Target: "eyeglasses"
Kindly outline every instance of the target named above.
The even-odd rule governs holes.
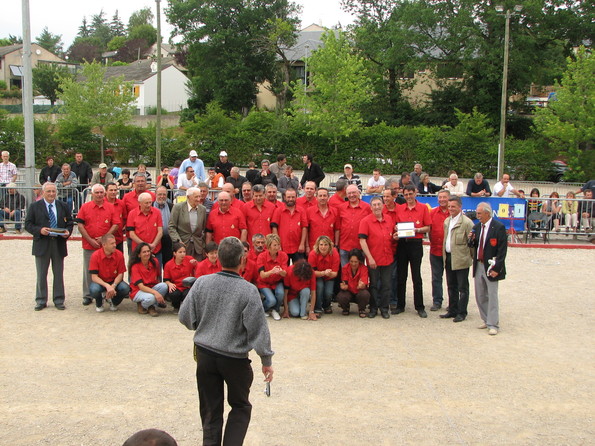
[[[186,172],[190,173],[194,173],[194,171],[192,170],[190,170]]]

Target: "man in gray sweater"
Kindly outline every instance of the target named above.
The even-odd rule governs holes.
[[[242,278],[239,273],[245,262],[244,246],[236,237],[227,237],[219,244],[218,255],[223,270],[219,273],[203,276],[197,279],[180,308],[179,321],[189,329],[195,331],[194,340],[197,365],[196,371],[204,445],[222,445],[239,445],[243,444],[250,420],[252,406],[249,401],[249,392],[254,377],[248,354],[253,348],[261,359],[265,383],[273,380],[272,355],[270,336],[259,293],[256,287]],[[224,381],[227,385],[228,401],[231,407],[223,439]]]

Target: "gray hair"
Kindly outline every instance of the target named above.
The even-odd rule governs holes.
[[[450,196],[448,200],[449,202],[453,202],[453,201],[458,203],[459,207],[462,207],[462,201],[460,197],[458,196],[453,196],[455,195],[451,196]]]
[[[370,201],[370,206],[374,201],[378,201],[382,203],[382,204],[384,203],[383,198],[377,195],[373,197],[372,198]]]
[[[277,190],[277,186],[273,183],[269,183],[265,186],[265,190]]]
[[[10,153],[9,152],[5,150],[6,151],[2,151],[1,154],[2,155],[6,155],[10,156]]]
[[[208,190],[209,186],[206,182],[200,181],[202,182],[199,182],[197,187],[200,188],[205,188],[205,186]],[[192,189],[191,187],[190,189]]]
[[[437,195],[444,194],[448,195],[449,198],[451,195],[450,191],[443,189],[445,190],[440,190]]]
[[[56,184],[52,182],[46,182],[41,186],[41,190],[44,192],[45,192],[48,186],[54,186],[52,187],[56,188]]]
[[[235,166],[231,168],[230,172],[237,173],[241,172],[240,171],[240,169],[236,166]]]
[[[253,194],[254,193],[264,193],[265,191],[265,187],[261,184],[257,184],[252,187]]]
[[[138,197],[139,204],[141,201],[145,201],[148,197],[149,201],[152,201],[152,197],[150,193],[146,192],[142,192]]]
[[[492,208],[490,204],[486,202],[482,202],[477,205],[477,209],[481,208],[484,212],[488,212],[491,216],[492,212]]]
[[[104,191],[105,191],[105,187],[103,185],[99,184],[94,184],[91,189],[92,192],[95,192],[95,190],[100,188]]]
[[[186,192],[186,196],[190,196],[195,194],[196,193],[200,193],[200,191],[199,187],[189,187]],[[207,184],[204,185],[207,187],[209,187],[205,185]]]
[[[261,239],[265,239],[265,237],[264,235],[260,233],[257,233],[253,235],[252,240],[253,244],[256,240]]]
[[[218,258],[223,268],[235,268],[240,265],[242,258],[245,255],[243,243],[236,237],[229,236],[223,239],[220,243],[218,250]]]
[[[348,180],[344,179],[338,179],[335,185],[335,187],[336,191],[340,191],[345,190],[348,184]]]
[[[475,172],[474,178],[477,179],[483,178],[483,174],[479,172],[477,172],[476,174]]]

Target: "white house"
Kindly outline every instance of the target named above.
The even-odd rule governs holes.
[[[150,59],[144,59],[125,66],[106,67],[106,78],[124,76],[124,81],[132,83],[134,94],[136,98],[136,106],[140,115],[146,115],[148,109],[156,107],[157,103],[157,63]],[[162,61],[162,108],[170,112],[178,112],[187,107],[189,96],[186,85],[188,81],[186,75],[175,66],[169,58]]]

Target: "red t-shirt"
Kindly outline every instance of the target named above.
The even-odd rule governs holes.
[[[231,202],[231,208],[238,210],[240,210],[244,207],[245,203],[238,199],[234,198]],[[211,212],[219,209],[219,205],[217,201],[215,203],[214,201],[212,208],[211,207]]]
[[[430,235],[430,254],[437,256],[442,256],[443,245],[444,235],[444,222],[449,215],[450,215],[447,209],[443,210],[438,206],[430,211],[431,224]]]
[[[195,266],[190,262],[195,259],[191,256],[185,256],[180,265],[176,264],[175,259],[172,259],[165,264],[163,276],[163,281],[168,281],[176,285],[177,288],[181,291],[183,291],[189,287],[184,287],[182,282],[184,278],[188,277],[192,277]]]
[[[104,249],[102,248],[95,251],[91,256],[89,266],[89,274],[97,274],[99,278],[108,283],[112,284],[118,275],[124,273],[126,270],[125,262],[123,254],[119,250],[115,250],[110,256],[106,256]]]
[[[278,233],[280,238],[283,251],[287,253],[294,253],[298,252],[300,243],[302,236],[302,229],[308,227],[307,219],[304,210],[296,207],[292,214],[286,206],[282,208],[277,209],[273,215],[272,224],[277,225]]]
[[[337,213],[331,206],[324,217],[317,206],[307,209],[306,213],[308,222],[309,233],[308,238],[308,243],[311,250],[313,249],[315,243],[319,236],[326,235],[335,243],[335,231],[337,228]]]
[[[130,296],[132,300],[139,290],[138,284],[142,284],[152,289],[159,281],[159,276],[160,268],[159,261],[155,258],[153,258],[146,267],[140,261],[132,266],[130,272],[130,285],[131,289]]]
[[[395,253],[393,235],[393,224],[392,219],[383,217],[382,221],[378,220],[375,215],[371,214],[362,220],[359,227],[359,239],[366,239],[369,250],[377,266],[388,266],[393,262]]]
[[[432,222],[428,208],[426,205],[416,201],[416,205],[411,209],[409,209],[408,204],[397,205],[397,223],[404,222],[414,222],[414,227],[418,228],[426,226],[430,226]],[[423,239],[424,233],[416,233],[414,238]]]
[[[368,270],[366,266],[361,263],[355,275],[353,274],[351,269],[351,265],[349,264],[344,265],[342,269],[342,275],[341,279],[343,282],[347,282],[350,293],[356,294],[360,291],[357,287],[360,280],[367,285],[369,284],[369,279]]]
[[[340,197],[339,195],[335,193],[329,198],[328,205],[333,208],[334,208],[337,213],[338,215],[339,213],[339,209],[346,201],[345,199]]]
[[[123,224],[119,218],[112,204],[106,201],[100,206],[93,201],[84,203],[81,207],[77,215],[76,221],[83,224],[87,232],[91,238],[101,237],[101,236],[105,235],[114,224],[121,225]],[[82,238],[82,243],[83,249],[90,250],[95,250],[85,238]]]
[[[138,194],[134,189],[129,192],[125,194],[122,200],[126,208],[126,213],[129,214],[133,210],[139,208],[138,199]],[[147,190],[143,192],[149,193],[153,199],[150,201],[154,202],[156,198],[154,192]]]
[[[269,251],[266,250],[258,256],[257,263],[257,267],[258,275],[256,284],[258,288],[269,288],[274,289],[278,283],[284,279],[281,275],[275,274],[263,279],[260,275],[260,271],[269,271],[275,266],[279,266],[285,270],[288,268],[288,257],[286,253],[282,251],[278,251],[275,261],[272,259]]]
[[[248,258],[244,269],[241,273],[241,276],[247,281],[256,284],[257,279],[259,274],[257,268],[255,260]]]
[[[305,288],[309,288],[311,292],[316,290],[316,278],[314,272],[309,280],[304,280],[300,279],[295,275],[293,271],[295,265],[291,265],[287,270],[287,274],[284,279],[284,284],[286,289],[288,289],[288,301],[290,301],[297,297],[298,293]]]
[[[216,243],[220,243],[221,240],[229,236],[240,238],[241,231],[247,228],[244,214],[236,208],[230,207],[228,211],[223,214],[219,208],[210,210],[206,225],[206,231],[213,233],[213,238]]]
[[[161,214],[159,210],[151,206],[149,213],[145,214],[138,208],[129,213],[127,221],[127,231],[134,231],[137,237],[147,243],[152,243],[157,235],[159,227],[163,227],[163,223]],[[161,240],[152,252],[156,254],[161,251]],[[136,248],[137,244],[133,239],[132,244],[132,251]]]
[[[124,232],[127,220],[128,212],[125,206],[123,200],[116,198],[114,203],[110,203],[114,209],[114,213],[119,217],[121,224],[119,224],[118,228],[114,233],[115,238],[117,244],[122,243],[124,239]]]
[[[243,205],[242,210],[245,216],[248,231],[247,236],[247,241],[251,244],[252,236],[259,233],[266,236],[272,232],[270,226],[275,208],[271,203],[265,200],[260,211],[253,200]]]
[[[396,223],[396,213],[397,209],[396,206],[391,210],[389,210],[384,204],[383,210],[383,214],[385,217],[386,218],[390,218],[392,221],[393,227]]]
[[[342,250],[349,251],[356,248],[361,249],[359,241],[359,224],[361,220],[371,213],[371,209],[369,204],[360,200],[357,206],[352,207],[349,202],[345,202],[340,208],[338,224],[340,231],[340,249]]]
[[[214,264],[210,262],[209,258],[205,258],[205,259],[197,263],[194,272],[194,277],[199,277],[211,274],[216,273],[222,270],[221,264],[220,264],[219,260]]]
[[[339,253],[336,249],[332,249],[330,253],[325,256],[318,254],[313,250],[309,252],[308,258],[308,262],[312,267],[316,271],[324,271],[330,269],[334,272],[339,272],[340,264],[340,257]],[[325,276],[322,278],[325,280],[335,280]]]
[[[296,199],[296,207],[300,207],[302,209],[306,210],[312,208],[316,208],[318,203],[316,197],[312,197],[309,201],[306,196],[303,196]]]

